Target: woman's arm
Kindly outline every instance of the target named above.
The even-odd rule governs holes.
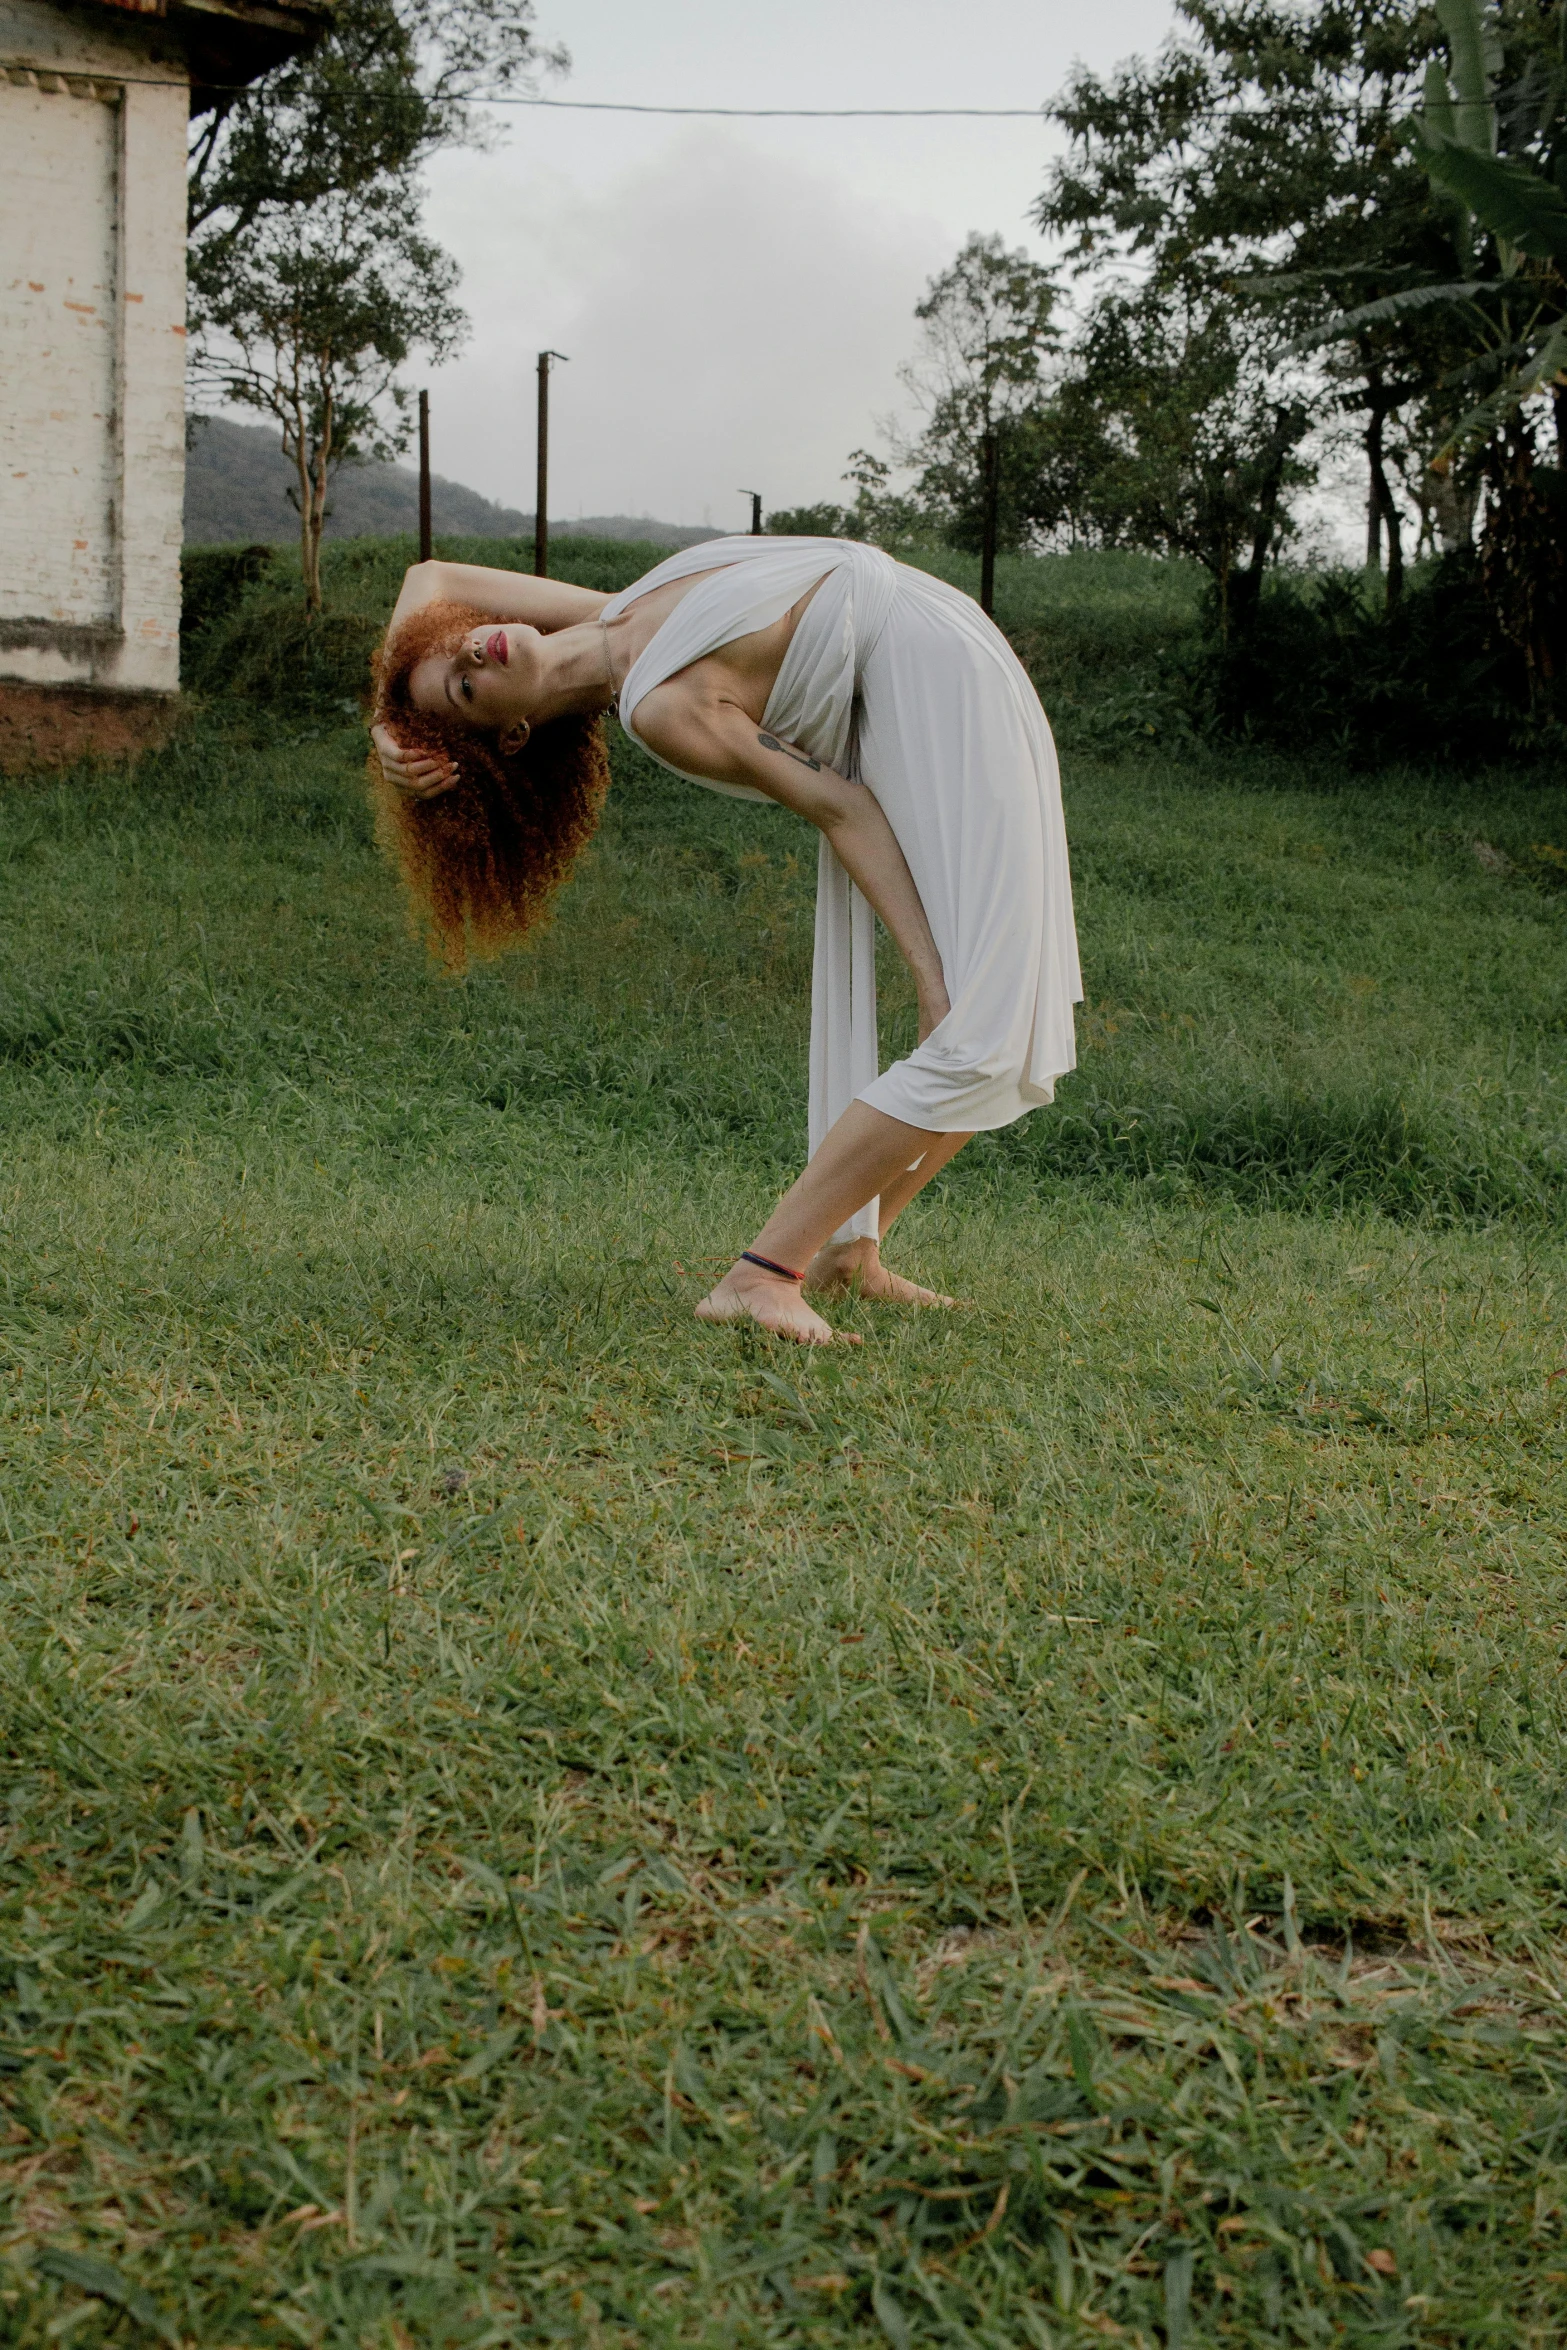
[[[950,1010],[941,961],[914,880],[892,828],[872,791],[768,733],[737,703],[672,681],[643,698],[635,712],[639,736],[661,757],[686,772],[720,782],[750,784],[813,823],[831,843],[839,859],[890,933],[917,983],[921,1042]]]
[[[597,618],[609,596],[601,592],[512,570],[435,561],[409,566],[389,623],[390,631],[415,611],[436,600],[460,602],[481,609],[488,619],[526,623],[548,633]]]

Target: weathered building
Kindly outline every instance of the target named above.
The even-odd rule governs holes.
[[[184,460],[186,158],[188,121],[315,37],[326,14],[320,0],[0,0],[0,678],[20,687],[167,695],[179,686],[179,570]]]

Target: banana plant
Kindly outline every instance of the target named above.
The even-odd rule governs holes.
[[[1443,307],[1467,312],[1476,344],[1470,362],[1448,379],[1455,390],[1478,377],[1494,379],[1489,394],[1460,415],[1433,461],[1440,465],[1487,442],[1523,401],[1567,378],[1567,145],[1547,173],[1526,156],[1499,154],[1497,92],[1505,62],[1496,17],[1480,0],[1435,0],[1450,57],[1446,68],[1435,58],[1427,66],[1421,107],[1408,126],[1432,185],[1451,208],[1458,279],[1412,285],[1326,320],[1295,346],[1302,349],[1338,341],[1420,310]],[[1560,129],[1566,76],[1560,56],[1534,95],[1534,136]],[[1477,228],[1489,233],[1496,266],[1484,269]],[[1557,46],[1567,39],[1566,3],[1557,7]]]
[[[1473,0],[1438,0],[1437,13],[1448,43],[1450,64],[1445,70],[1439,59],[1431,58],[1425,71],[1422,108],[1413,125],[1414,135],[1430,154],[1451,147],[1466,155],[1495,158],[1497,147],[1495,89],[1503,68],[1503,52],[1493,22]],[[1474,272],[1474,211],[1468,200],[1433,173],[1434,182],[1455,201],[1454,241],[1465,276]]]
[[[1472,446],[1495,430],[1511,409],[1558,379],[1567,367],[1567,320],[1562,311],[1567,285],[1567,148],[1560,153],[1550,176],[1528,158],[1498,155],[1496,90],[1504,59],[1494,19],[1476,0],[1437,0],[1437,11],[1450,47],[1449,73],[1434,59],[1427,68],[1423,108],[1412,126],[1431,183],[1455,202],[1460,218],[1459,238],[1473,268],[1473,223],[1491,232],[1498,264],[1492,286],[1523,298],[1527,316],[1510,320],[1523,353],[1491,395],[1460,418],[1450,444]],[[1558,76],[1541,115],[1559,112],[1562,85]],[[1558,15],[1558,44],[1567,16]]]

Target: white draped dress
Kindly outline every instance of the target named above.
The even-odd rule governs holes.
[[[860,542],[811,538],[739,537],[701,543],[675,555],[609,601],[606,620],[652,589],[701,573],[625,676],[618,715],[635,740],[638,703],[659,684],[729,642],[775,623],[819,581],[789,645],[763,716],[766,729],[873,791],[905,855],[940,955],[951,1011],[916,1051],[879,1073],[872,912],[823,837],[818,861],[808,1143],[813,1155],[830,1127],[855,1098],[928,1133],[999,1129],[1052,1098],[1056,1079],[1076,1064],[1072,1007],[1082,996],[1054,740],[1032,684],[1001,632],[959,591]],[[871,1200],[841,1235],[876,1235],[877,1202]],[[693,775],[687,779],[738,797],[766,799],[762,792]]]

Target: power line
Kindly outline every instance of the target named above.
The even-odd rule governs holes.
[[[581,101],[508,94],[475,94],[465,96],[460,103],[580,111],[606,111],[656,116],[768,119],[1043,119],[1045,108],[928,107],[868,107],[829,109],[657,105],[634,102]],[[107,66],[93,67],[49,63],[0,69],[30,74],[51,85],[57,82],[165,88],[186,86],[180,75],[146,76]],[[189,85],[204,91],[241,96],[256,87],[256,82],[222,83],[193,71]]]
[[[475,99],[475,103],[586,111],[611,111],[646,115],[776,119],[1002,118],[1041,120],[1044,108],[928,107],[775,108],[659,105],[630,102],[583,101],[507,95]]]

